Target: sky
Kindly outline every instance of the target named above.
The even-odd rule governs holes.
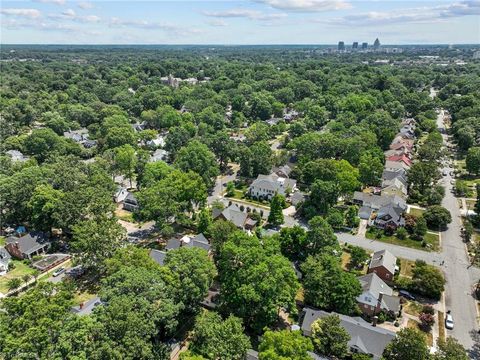
[[[347,45],[354,41],[372,43],[378,37],[382,44],[480,44],[480,0],[439,1],[435,0],[413,1],[391,0],[277,0],[212,1],[190,0],[165,1],[159,0],[144,1],[110,0],[105,1],[85,0],[0,0],[0,43],[5,44],[225,44],[229,45],[246,44],[335,44],[343,40]]]

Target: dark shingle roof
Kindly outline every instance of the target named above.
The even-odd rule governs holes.
[[[167,253],[164,251],[163,251],[152,249],[150,252],[149,256],[157,263],[162,266],[164,265],[164,263]]]
[[[14,236],[7,238],[7,244],[14,243],[18,243],[18,247],[22,254],[26,254],[28,255],[43,248],[48,245],[45,234],[42,232],[31,232],[19,238]]]

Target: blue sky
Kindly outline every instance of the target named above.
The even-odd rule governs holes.
[[[353,0],[272,0],[228,1],[167,1],[155,0],[147,1],[43,0],[24,0],[10,1],[4,0],[0,3],[1,43],[6,44],[207,44],[334,44],[341,40],[350,43],[354,41],[372,43],[377,36],[383,44],[444,43],[480,43],[480,0],[435,1]]]

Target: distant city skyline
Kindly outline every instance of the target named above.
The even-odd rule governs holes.
[[[399,1],[377,0],[364,1],[350,0],[262,0],[240,1],[125,1],[19,0],[15,1],[2,1],[0,11],[1,44],[215,44],[236,45],[259,44],[337,44],[342,41],[350,48],[354,42],[372,44],[377,37],[385,45],[420,44],[480,44],[480,0],[440,1],[433,0],[415,1]]]

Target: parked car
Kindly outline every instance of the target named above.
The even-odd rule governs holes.
[[[450,330],[452,330],[454,327],[454,323],[453,318],[449,311],[446,315],[445,322],[445,327]]]
[[[60,274],[64,273],[66,269],[63,267],[61,267],[52,272],[53,277],[59,276]]]
[[[68,269],[66,272],[66,275],[71,277],[72,278],[78,278],[82,276],[85,272],[84,268],[80,265]]]
[[[405,290],[400,290],[399,293],[399,295],[409,300],[415,301],[414,300],[416,299],[412,294]]]

